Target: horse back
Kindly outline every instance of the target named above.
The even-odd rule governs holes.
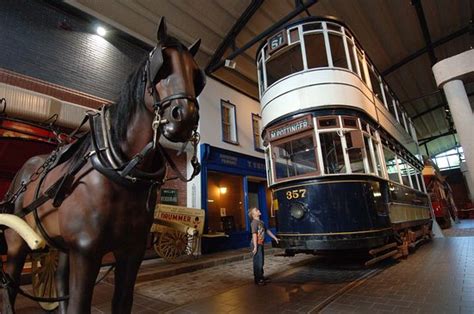
[[[49,155],[40,155],[29,158],[16,174],[14,178],[11,183],[7,193],[10,195],[16,193],[21,186],[22,182],[27,183],[29,182],[31,177],[45,161]],[[14,207],[14,213],[17,213],[21,211],[23,207],[23,203],[24,193],[23,193],[18,196],[15,202]]]

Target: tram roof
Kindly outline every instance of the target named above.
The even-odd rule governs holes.
[[[154,1],[132,0],[125,1],[117,0],[96,1],[82,0],[66,0],[66,4],[51,0],[46,1],[74,14],[80,12],[83,17],[90,20],[98,19],[138,39],[151,47],[155,42],[156,21],[162,16],[166,16],[169,33],[186,43],[191,43],[197,38],[202,38],[201,49],[197,56],[198,63],[213,77],[258,100],[257,75],[255,57],[259,44],[273,32],[272,27],[279,23],[279,29],[283,25],[308,16],[332,16],[347,24],[384,78],[398,97],[415,124],[421,144],[425,142],[431,156],[455,146],[456,137],[451,132],[445,114],[445,99],[437,89],[431,68],[434,63],[470,49],[472,45],[472,21],[473,3],[469,0],[402,1],[364,0],[347,1],[343,0],[216,0],[182,1],[166,0]],[[226,68],[223,61],[234,53],[235,69]],[[474,93],[474,83],[472,79],[465,85],[470,98]]]

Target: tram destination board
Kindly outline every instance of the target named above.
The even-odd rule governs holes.
[[[281,125],[279,125],[269,130],[269,140],[272,141],[277,139],[283,137],[298,133],[313,127],[312,122],[312,118],[310,114],[305,116],[291,121]]]

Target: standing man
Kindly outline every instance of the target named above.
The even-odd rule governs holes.
[[[264,272],[263,268],[264,264],[264,246],[265,232],[273,239],[278,243],[279,239],[269,230],[265,226],[262,220],[260,220],[261,214],[260,210],[255,207],[249,210],[249,217],[252,219],[251,224],[252,241],[253,265],[254,278],[255,284],[259,285],[265,285],[269,278],[264,277]]]

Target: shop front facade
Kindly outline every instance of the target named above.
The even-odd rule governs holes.
[[[255,207],[259,208],[262,214],[261,218],[269,228],[274,231],[275,223],[275,217],[271,203],[271,195],[267,187],[264,159],[255,157],[216,147],[206,144],[202,144],[200,149],[202,166],[201,179],[201,206],[205,211],[206,218],[204,236],[202,240],[202,253],[209,253],[229,249],[235,249],[249,246],[251,233],[250,226],[251,220],[248,215],[249,209]]]

